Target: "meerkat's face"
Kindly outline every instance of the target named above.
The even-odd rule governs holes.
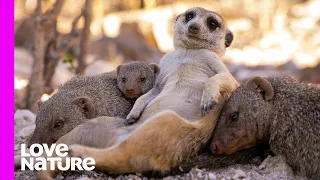
[[[174,44],[175,48],[198,49],[207,49],[217,53],[219,55],[223,55],[226,47],[229,47],[233,39],[233,34],[228,28],[226,23],[222,17],[218,14],[198,7],[196,8],[192,8],[188,10],[184,13],[178,16],[175,23],[174,32]]]

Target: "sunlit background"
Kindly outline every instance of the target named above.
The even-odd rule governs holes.
[[[88,65],[85,71],[85,75],[93,75],[104,72],[114,70],[118,64],[133,61],[159,62],[164,53],[173,51],[173,27],[176,16],[189,8],[199,6],[220,13],[227,21],[231,30],[234,34],[234,41],[227,51],[223,60],[238,80],[244,80],[254,75],[268,76],[277,75],[292,75],[304,81],[316,83],[320,83],[320,0],[193,0],[178,0],[174,1],[162,0],[93,0],[93,18],[91,24],[91,40],[89,54],[87,60]],[[15,0],[15,72],[16,108],[21,106],[23,95],[18,93],[27,86],[33,60],[31,55],[33,24],[31,16],[35,10],[37,4],[37,0]],[[60,33],[68,33],[71,29],[73,20],[80,12],[85,0],[66,0],[58,19],[57,28]],[[75,74],[70,65],[61,61],[57,67],[52,83],[55,88]],[[43,12],[51,8],[55,0],[43,0]],[[83,27],[83,19],[79,20],[78,26]],[[45,94],[42,99],[49,98]]]

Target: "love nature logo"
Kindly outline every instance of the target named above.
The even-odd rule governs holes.
[[[21,144],[21,170],[26,170],[26,167],[31,170],[54,170],[57,168],[62,171],[71,170],[85,170],[90,171],[95,168],[95,159],[88,157],[83,159],[78,157],[68,157],[68,153],[69,147],[65,144],[52,144],[50,147],[46,144],[31,144],[29,153],[27,153],[26,146],[25,144]],[[39,149],[36,153],[35,149]]]

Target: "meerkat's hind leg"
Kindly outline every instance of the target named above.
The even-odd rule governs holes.
[[[91,157],[96,160],[96,168],[111,173],[119,173],[144,172],[152,170],[167,171],[177,163],[178,163],[184,158],[196,153],[202,141],[204,142],[209,135],[213,128],[209,119],[201,122],[206,122],[205,125],[187,122],[174,112],[169,111],[160,113],[147,121],[129,135],[126,139],[111,147],[104,149],[91,148],[89,147],[78,145],[73,145],[69,147],[70,155],[80,157],[82,158]],[[191,138],[193,142],[189,142]],[[191,148],[193,152],[189,152]],[[214,112],[215,117],[217,112]]]

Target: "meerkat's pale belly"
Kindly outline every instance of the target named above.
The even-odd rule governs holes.
[[[203,88],[206,81],[208,80],[209,76],[203,72],[197,71],[197,67],[190,66],[186,65],[182,65],[172,74],[168,75],[168,80],[160,94],[147,105],[142,114],[139,121],[143,121],[153,116],[159,112],[166,110],[173,110],[182,117],[190,121],[193,121],[201,119],[201,113],[200,109],[201,99],[203,92]]]

